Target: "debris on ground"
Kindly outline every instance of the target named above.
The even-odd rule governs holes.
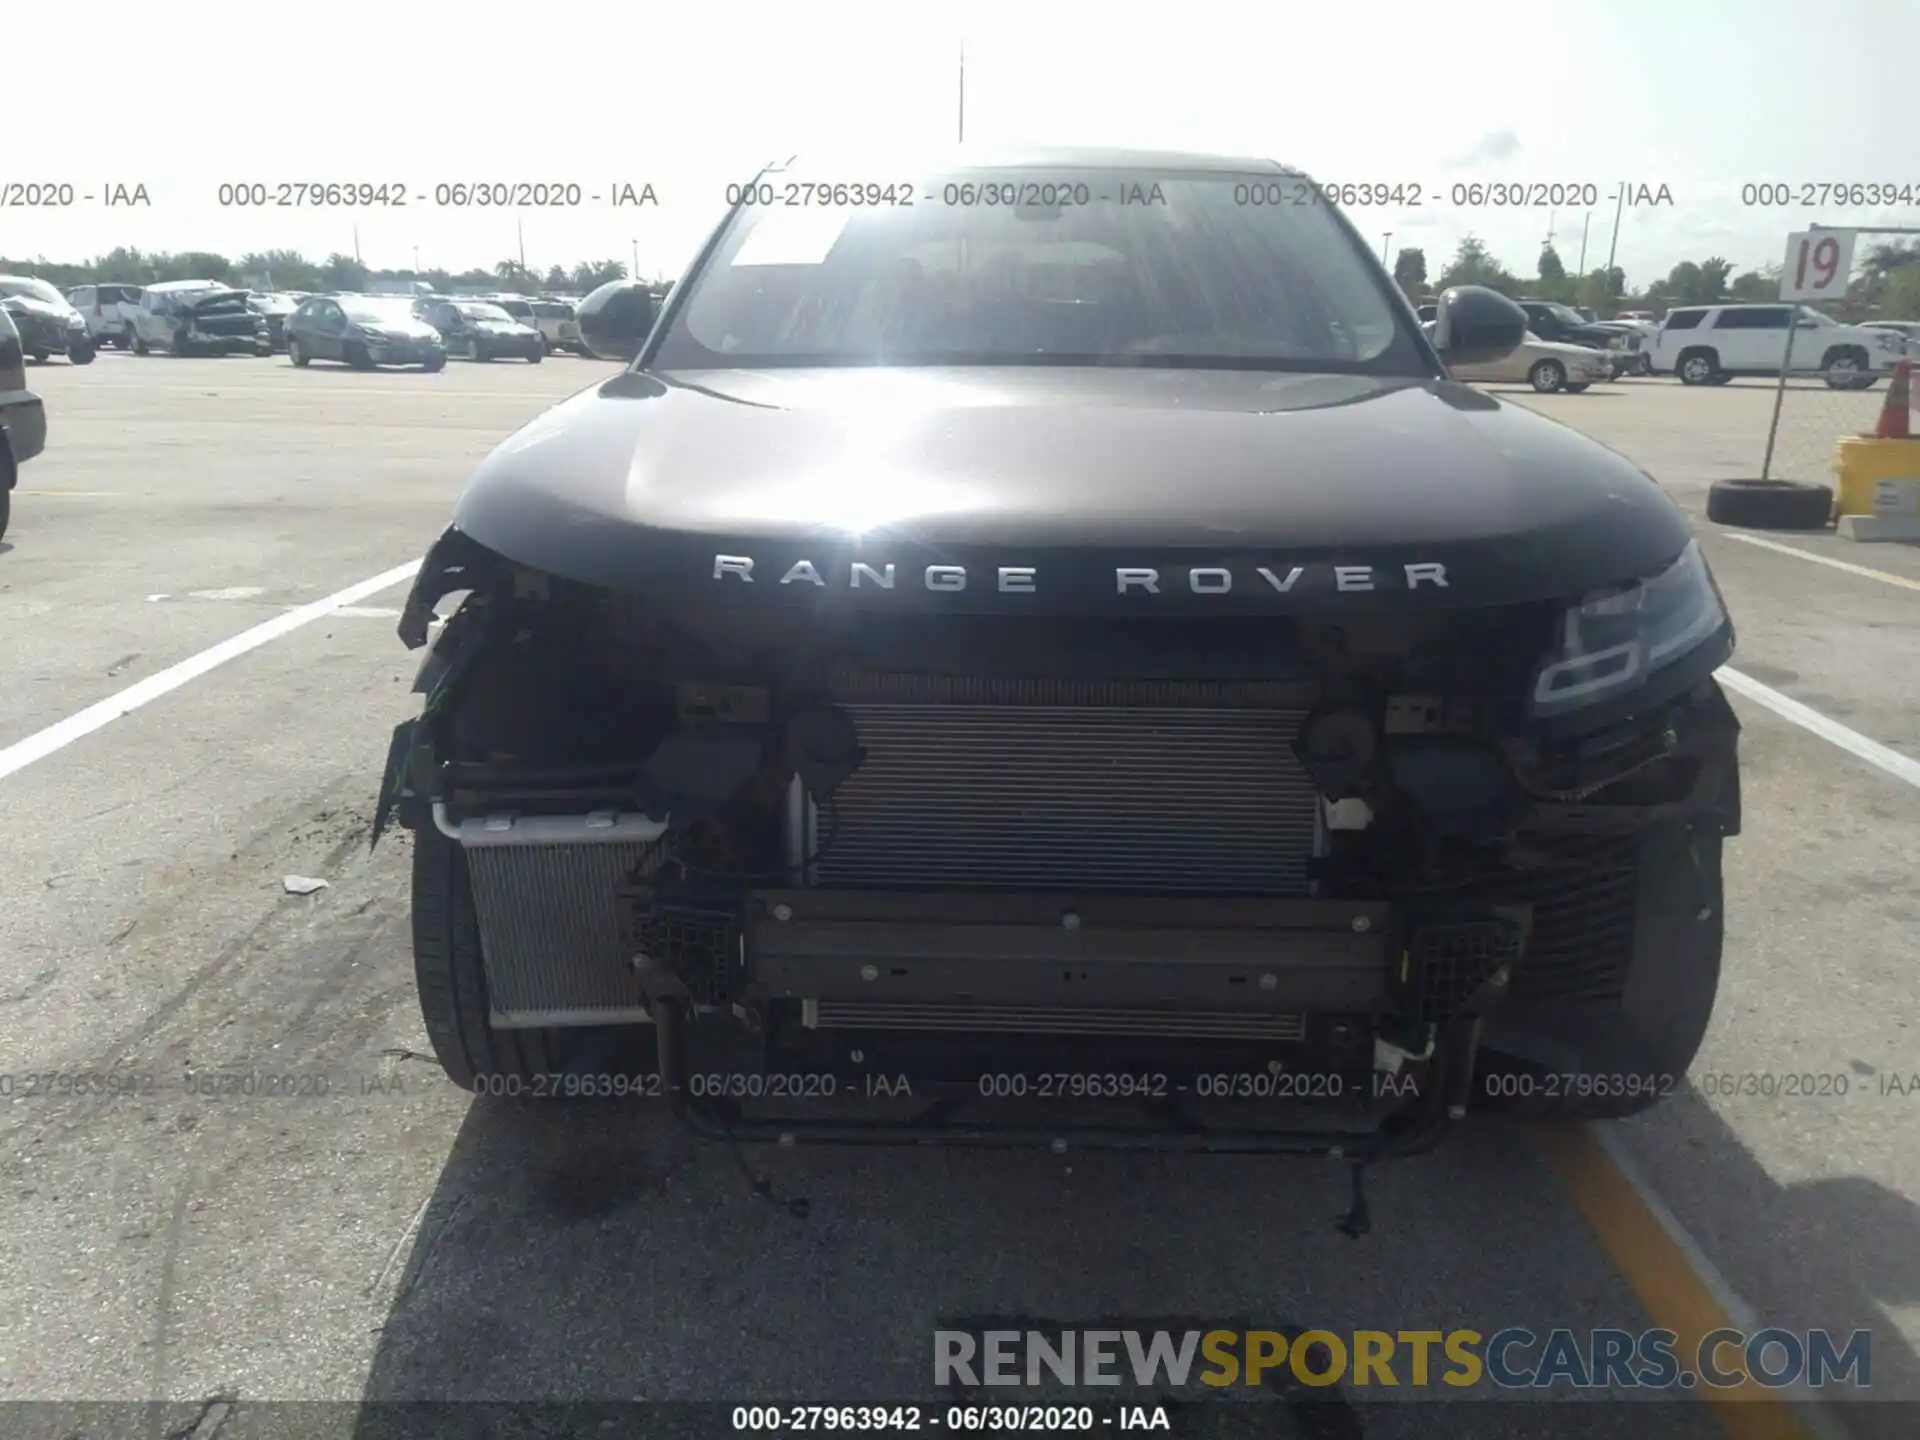
[[[288,893],[298,895],[309,895],[328,887],[330,883],[324,879],[295,875],[286,875],[283,880],[283,886]]]

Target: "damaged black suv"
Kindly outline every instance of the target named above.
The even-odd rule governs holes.
[[[1733,651],[1732,625],[1682,512],[1631,462],[1556,422],[1451,381],[1446,365],[1496,359],[1522,341],[1525,315],[1492,291],[1458,287],[1440,299],[1432,340],[1355,229],[1300,174],[1263,160],[1078,150],[970,158],[852,184],[847,167],[776,167],[749,184],[659,312],[616,283],[582,306],[585,343],[629,367],[547,412],[483,461],[421,569],[399,630],[420,648],[445,596],[466,592],[421,668],[422,714],[397,728],[378,814],[414,830],[414,951],[427,1033],[452,1079],[487,1093],[657,1096],[708,1133],[794,1139],[1045,1142],[1388,1155],[1422,1149],[1478,1108],[1603,1117],[1642,1110],[1679,1086],[1710,1021],[1722,949],[1721,842],[1739,829],[1735,719],[1711,674]]]

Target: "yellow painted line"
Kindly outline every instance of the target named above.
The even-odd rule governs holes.
[[[1750,534],[1734,532],[1720,532],[1728,538],[1747,544],[1818,563],[1837,570],[1915,591],[1920,592],[1920,580],[1869,568]]]
[[[1676,1333],[1675,1351],[1687,1371],[1705,1336],[1714,1330],[1749,1328],[1737,1326],[1683,1247],[1634,1181],[1615,1163],[1590,1126],[1541,1125],[1534,1128],[1534,1139],[1592,1231],[1636,1296],[1654,1326]],[[1786,1404],[1791,1394],[1746,1379],[1722,1390],[1699,1380],[1687,1394],[1708,1400],[1729,1440],[1812,1440],[1814,1434]],[[1739,1361],[1730,1348],[1721,1351],[1721,1368],[1731,1374]]]

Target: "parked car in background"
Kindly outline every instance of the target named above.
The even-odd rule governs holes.
[[[517,357],[536,364],[546,355],[546,342],[538,330],[518,321],[501,305],[492,301],[435,298],[417,302],[416,313],[442,336],[448,354],[478,361]]]
[[[447,352],[437,332],[414,314],[415,301],[411,297],[341,294],[309,297],[298,306],[286,324],[288,356],[294,366],[304,368],[314,359],[337,361],[363,370],[385,365],[417,365],[432,373],[444,368]]]
[[[498,306],[517,322],[538,331],[538,317],[533,308],[533,303],[528,297],[512,294],[496,294],[491,296],[476,297]]]
[[[1472,364],[1450,364],[1449,370],[1454,379],[1471,382],[1526,383],[1539,393],[1583,393],[1591,384],[1613,378],[1612,364],[1606,352],[1586,346],[1549,342],[1530,332],[1525,335],[1521,345],[1496,360]]]
[[[546,298],[529,302],[536,326],[545,341],[549,353],[561,351],[583,355],[587,352],[582,343],[574,305],[568,301]]]
[[[1658,325],[1653,311],[1641,310],[1620,311],[1614,318],[1621,321],[1629,321],[1654,325]]]
[[[286,323],[301,301],[283,292],[263,292],[255,291],[248,294],[247,307],[265,320],[274,351],[284,351],[286,347]]]
[[[1521,299],[1516,302],[1528,316],[1530,332],[1542,340],[1550,343],[1575,344],[1605,350],[1615,337],[1572,307],[1563,303],[1533,299]]]
[[[9,312],[0,307],[0,537],[4,537],[10,520],[11,494],[17,482],[18,467],[42,452],[47,431],[43,401],[27,387],[21,338]]]
[[[1667,315],[1652,351],[1655,373],[1673,373],[1688,385],[1723,384],[1738,375],[1777,376],[1788,359],[1788,340],[1792,341],[1790,373],[1823,375],[1832,389],[1867,390],[1906,353],[1906,338],[1895,332],[1842,323],[1810,307],[1785,304],[1732,304],[1676,308]]]
[[[134,352],[143,356],[158,348],[178,357],[239,353],[266,356],[274,353],[268,322],[248,306],[248,292],[209,279],[159,283],[145,288],[135,319]]]
[[[67,299],[81,314],[95,347],[110,346],[120,349],[130,349],[133,338],[133,318],[138,309],[142,293],[142,286],[122,283],[98,283],[78,286],[68,292]]]
[[[1615,320],[1596,322],[1596,327],[1617,338],[1618,343],[1609,342],[1606,351],[1612,364],[1614,378],[1624,375],[1646,375],[1651,373],[1651,358],[1649,347],[1653,338],[1657,333],[1657,327],[1643,326],[1635,322]]]
[[[83,365],[92,362],[96,349],[81,313],[51,284],[35,277],[0,275],[0,307],[8,310],[26,357],[42,363],[55,354],[65,355],[72,364]]]

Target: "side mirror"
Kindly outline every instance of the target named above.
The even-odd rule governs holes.
[[[629,362],[635,358],[651,330],[657,313],[656,303],[644,284],[633,279],[610,282],[596,289],[578,304],[577,318],[583,344],[596,358]]]
[[[1528,327],[1528,317],[1518,304],[1494,290],[1478,286],[1456,286],[1439,297],[1431,338],[1436,349],[1448,365],[1483,364],[1505,357],[1522,343]]]

